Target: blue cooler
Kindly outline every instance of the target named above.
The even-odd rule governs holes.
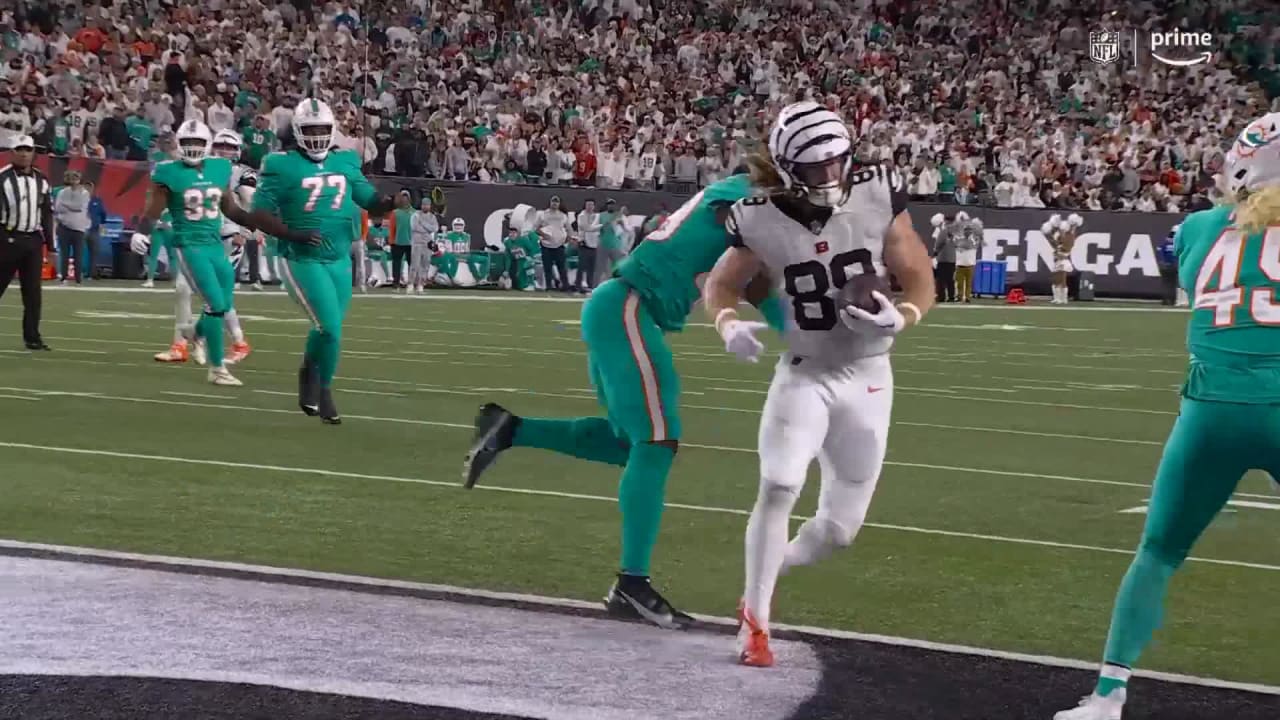
[[[1006,288],[1007,261],[979,261],[975,268],[973,294],[978,297],[988,295],[999,298],[1005,296]]]

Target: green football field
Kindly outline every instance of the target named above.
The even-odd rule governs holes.
[[[283,294],[241,292],[236,301],[255,352],[236,372],[246,387],[226,390],[205,384],[203,368],[159,365],[150,359],[171,337],[171,292],[47,291],[43,332],[55,351],[34,356],[21,350],[17,291],[0,308],[0,538],[249,562],[592,600],[606,592],[617,562],[616,469],[532,451],[512,451],[469,493],[459,485],[474,409],[492,399],[526,415],[578,416],[596,413],[576,324],[580,303],[516,294],[357,297],[348,320],[337,397],[346,422],[331,428],[295,410],[296,369],[307,324]],[[888,459],[868,524],[851,550],[782,579],[775,621],[1091,660],[1099,656],[1114,592],[1140,532],[1153,471],[1176,412],[1185,315],[1141,305],[1006,306],[942,307],[901,340],[894,357],[898,389]],[[654,578],[682,610],[731,615],[742,583],[742,535],[756,489],[755,433],[771,365],[743,366],[722,353],[712,329],[698,324],[672,340],[684,381],[684,438],[671,483]],[[1249,477],[1174,584],[1166,625],[1143,664],[1150,669],[1280,685],[1280,625],[1274,622],[1280,583],[1280,501],[1262,475]],[[797,512],[809,513],[816,497],[816,468]]]

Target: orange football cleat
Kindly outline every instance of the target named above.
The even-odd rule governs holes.
[[[745,607],[745,603],[739,603],[739,662],[744,665],[754,667],[770,667],[774,665],[774,656],[769,646],[769,634]]]
[[[229,358],[227,359],[229,363],[240,363],[250,355],[251,351],[250,345],[244,341],[233,343]]]
[[[177,363],[187,362],[189,358],[188,344],[184,341],[180,341],[172,344],[168,350],[154,355],[154,360],[158,362]]]

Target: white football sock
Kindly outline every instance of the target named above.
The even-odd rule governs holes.
[[[191,306],[192,292],[183,275],[179,274],[175,282],[175,343],[183,340],[190,335],[194,322]]]
[[[244,335],[238,318],[238,314],[235,309],[231,309],[224,314],[224,325],[235,343],[239,343],[244,342]]]
[[[790,513],[798,497],[798,490],[780,485],[774,485],[769,487],[762,487],[749,520],[745,536],[746,556],[746,585],[744,593],[745,606],[762,627],[768,627],[772,599],[778,576],[787,551]]]
[[[837,540],[839,528],[830,521],[823,518],[815,517],[804,522],[795,536],[787,546],[784,562],[781,571],[784,574],[794,567],[812,565],[829,557],[837,549],[844,546]]]

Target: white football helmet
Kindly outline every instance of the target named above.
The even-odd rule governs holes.
[[[213,137],[209,127],[202,122],[195,120],[189,120],[182,123],[177,130],[176,135],[180,160],[189,165],[195,165],[200,163],[208,157],[213,143]]]
[[[313,98],[305,98],[295,107],[292,122],[292,129],[297,146],[309,157],[317,161],[323,160],[327,155],[333,143],[335,124],[335,117],[330,107],[323,101]]]
[[[1239,135],[1226,156],[1223,170],[1230,193],[1236,195],[1243,191],[1256,191],[1269,186],[1280,185],[1280,112],[1272,112],[1250,123]]]
[[[769,136],[769,151],[775,166],[786,188],[803,196],[813,205],[821,207],[837,207],[847,200],[850,190],[848,177],[852,164],[852,139],[848,127],[839,115],[812,101],[803,101],[786,106],[781,112]]]
[[[456,232],[461,232],[465,231],[466,225],[465,220],[459,216],[452,221],[452,230]]]
[[[238,161],[241,155],[242,145],[242,141],[240,136],[233,132],[228,130],[220,130],[213,135],[212,146],[212,152],[213,156]]]

